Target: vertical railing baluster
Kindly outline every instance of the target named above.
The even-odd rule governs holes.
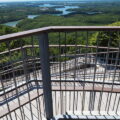
[[[26,52],[24,48],[23,47],[22,43],[20,44],[21,48],[22,55],[23,69],[25,78],[27,85],[26,85],[28,93],[28,99],[30,104],[29,105],[30,109],[31,117],[32,120],[34,119],[33,116],[33,112],[31,102],[30,89],[29,83],[29,79],[27,75],[28,75],[27,72],[28,72],[27,69],[28,71],[27,66],[27,61],[26,63],[27,57],[26,59],[27,55],[26,57]]]
[[[39,41],[40,53],[41,65],[42,71],[43,87],[43,91],[45,103],[46,114],[46,118],[49,119],[53,117],[53,113],[52,98],[51,83],[50,71],[50,67],[49,54],[49,48],[48,33],[41,33],[38,37]]]

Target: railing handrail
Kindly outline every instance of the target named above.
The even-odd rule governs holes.
[[[29,103],[30,107],[31,118],[33,119],[33,115],[31,101],[35,99],[39,106],[35,106],[40,110],[40,117],[42,112],[44,112],[46,118],[49,119],[53,118],[55,108],[54,103],[54,96],[56,97],[56,93],[61,92],[56,100],[60,98],[63,101],[65,101],[65,103],[61,102],[59,107],[62,114],[64,113],[62,109],[62,104],[65,105],[65,112],[67,111],[66,102],[72,105],[69,101],[64,100],[64,92],[66,94],[65,99],[69,95],[71,100],[71,95],[73,98],[73,113],[74,111],[74,102],[80,99],[76,99],[76,92],[80,91],[82,94],[81,108],[79,109],[84,110],[84,106],[86,102],[83,102],[86,98],[84,93],[87,92],[89,93],[89,103],[88,110],[94,110],[94,105],[96,93],[97,92],[101,93],[98,102],[99,104],[97,110],[100,111],[101,109],[101,105],[103,101],[104,93],[108,95],[106,101],[106,106],[110,106],[111,98],[109,95],[111,96],[116,94],[115,102],[113,104],[119,104],[119,99],[117,95],[120,91],[119,86],[120,85],[118,77],[119,77],[119,56],[120,48],[111,47],[109,44],[103,47],[98,44],[95,46],[89,45],[88,32],[93,34],[96,32],[107,31],[108,33],[112,32],[116,32],[116,33],[120,31],[120,27],[116,26],[49,26],[51,27],[46,27],[14,33],[6,35],[0,36],[0,43],[7,42],[5,47],[9,47],[5,51],[1,51],[0,55],[3,61],[5,57],[8,62],[2,61],[1,66],[0,78],[1,80],[1,100],[6,102],[8,111],[4,109],[0,114],[0,118],[5,116],[5,117],[9,114],[12,120],[11,113],[15,111],[20,108],[20,113],[24,112],[23,106]],[[85,40],[87,41],[83,45],[79,44],[78,46],[76,41],[74,44],[67,44],[67,42],[63,43],[59,40],[67,40],[67,33],[71,33],[75,32],[86,32]],[[18,48],[13,48],[9,42],[16,40],[22,41],[22,37],[32,37],[31,41],[31,45],[25,45],[21,43]],[[59,34],[57,44],[49,44],[49,38],[48,34],[53,32]],[[41,93],[44,103],[44,109],[38,103],[42,101],[37,100],[38,96],[39,98]],[[16,96],[18,100],[18,103],[14,105],[10,104],[9,100],[13,100]],[[57,47],[58,54],[52,54],[51,47]],[[101,54],[105,54],[104,56],[100,56],[106,58],[101,61],[97,58]],[[37,39],[39,44],[34,43],[34,35],[38,37]],[[16,57],[18,55],[11,53],[20,50],[20,56]],[[73,38],[79,40],[77,34],[73,35]],[[23,93],[28,93],[23,97],[25,98],[21,100]],[[65,37],[61,37],[61,33],[65,33]],[[114,108],[114,111],[118,112],[118,108]],[[67,49],[67,47],[70,47],[70,53]],[[105,111],[109,112],[109,107],[107,110],[105,107]],[[72,52],[72,47],[76,48]],[[108,64],[109,60],[112,67]],[[36,92],[29,91],[34,89]],[[59,62],[56,64],[50,62],[52,62]],[[67,95],[65,92],[71,92]],[[14,54],[16,58],[14,60]],[[113,56],[110,59],[109,56]],[[19,58],[20,61],[16,60]],[[109,70],[109,68],[114,68],[112,69]],[[15,44],[19,44],[18,42]],[[99,49],[103,49],[102,51]],[[7,80],[9,77],[9,81]],[[39,119],[39,112],[38,117]],[[63,57],[63,59],[60,58]]]
[[[102,46],[98,46],[88,45],[90,46],[86,46],[89,48],[93,48],[104,49],[108,49],[109,47],[109,50],[118,50],[120,49],[117,47],[110,47]],[[6,54],[10,52],[13,52],[21,50],[21,47],[17,47],[19,48],[10,49],[12,50],[7,50],[0,52],[0,55]],[[72,45],[68,44],[64,45],[61,44],[60,46],[63,47],[76,47],[74,46],[81,47],[87,47],[85,46],[87,45],[82,45],[80,44],[76,45]],[[35,46],[31,45],[26,45],[22,47],[22,49],[31,48],[39,48],[39,45],[33,45]],[[60,47],[58,46],[60,45],[54,44],[50,44],[49,47]],[[112,52],[113,52],[114,51],[112,51]]]
[[[85,31],[83,30],[92,31],[101,31],[102,29],[102,31],[106,30],[104,31],[109,30],[107,31],[112,30],[120,30],[120,27],[118,26],[48,26],[50,27],[46,27],[30,30],[25,31],[9,34],[0,36],[0,42],[2,42],[8,40],[12,40],[17,39],[22,37],[26,37],[30,35],[41,34],[39,33],[50,32],[60,32],[69,31],[67,32],[72,31]]]

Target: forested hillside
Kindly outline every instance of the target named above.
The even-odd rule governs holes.
[[[17,28],[11,27],[3,25],[0,25],[0,35],[3,35],[17,32],[20,30]]]
[[[42,18],[40,22],[38,22],[38,20],[40,19],[38,18],[33,21],[35,21],[37,21],[37,23],[32,21],[30,22],[29,20],[25,20],[18,25],[18,28],[8,27],[9,26],[0,25],[0,35],[8,34],[10,33],[17,32],[23,30],[34,28],[47,26],[52,25],[63,25],[65,24],[70,25],[68,24],[74,25],[75,20],[71,19],[71,22],[69,18],[69,22],[67,24],[67,20],[65,23],[63,23],[64,19],[59,20],[57,19],[61,17],[57,17],[54,20],[53,24],[51,24],[52,20],[50,18],[54,18],[51,16],[49,16],[49,22],[48,21],[46,26],[45,22],[46,24],[46,21],[42,21]],[[110,46],[114,47],[118,47],[120,40],[120,33],[115,31],[107,31],[97,32],[93,31],[88,33],[89,39],[89,45],[97,45],[97,41],[99,41],[99,46],[108,46],[108,40],[111,39]],[[34,44],[38,44],[38,41],[35,36],[35,38],[28,37],[30,38],[25,38],[17,40],[11,41],[13,42],[6,42],[1,44],[0,46],[0,50],[1,52],[7,50],[8,50],[8,45],[9,43],[11,47],[10,49],[16,48],[21,46],[22,45],[26,45],[31,44],[31,41],[34,40]],[[67,39],[65,42],[65,33],[61,34],[61,44],[65,44],[66,41],[66,44],[75,44],[75,33],[67,33]],[[83,31],[79,32],[78,31],[77,38],[77,44],[82,44],[82,45],[86,44],[86,32],[81,32]],[[58,33],[51,33],[49,36],[50,44],[58,44]],[[19,58],[21,58],[21,52],[16,52],[18,53],[13,54],[12,58],[11,58],[13,61]],[[60,51],[56,48],[52,49],[50,49],[50,51],[52,54],[53,55],[57,55],[59,52]],[[6,56],[5,56],[1,59],[0,63],[1,62],[5,63],[9,61],[9,58]],[[120,22],[114,22],[116,23],[109,24],[109,26],[120,26]],[[75,50],[72,47],[68,49],[67,50],[68,53],[73,51]],[[31,55],[30,51],[28,51],[28,55]],[[76,25],[79,24],[76,19]],[[23,24],[22,27],[19,27],[20,24]],[[37,49],[36,54],[37,55],[39,51]],[[26,21],[28,21],[31,23],[27,23],[25,24]],[[46,16],[43,16],[43,20],[45,18]],[[84,49],[81,51],[84,52]],[[29,24],[29,28],[28,26]],[[70,22],[72,23],[69,23]]]
[[[25,30],[37,28],[48,26],[88,26],[86,25],[91,26],[95,26],[106,25],[110,24],[114,22],[116,22],[116,21],[118,17],[118,16],[111,17],[111,15],[110,14],[106,16],[106,14],[94,15],[82,15],[76,14],[78,15],[73,15],[65,17],[63,16],[59,16],[47,15],[43,15],[34,19],[25,19],[19,22],[17,26],[18,27],[22,29],[23,30]]]

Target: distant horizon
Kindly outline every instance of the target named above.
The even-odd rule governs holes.
[[[26,2],[29,1],[27,2],[32,1],[58,1],[56,0],[0,0],[0,2]],[[59,0],[62,1],[88,1],[86,0]]]
[[[38,1],[58,1],[56,0],[0,0],[0,3],[3,2],[1,3],[6,2],[25,2]],[[63,1],[103,1],[101,0],[61,0],[58,2]],[[108,1],[120,1],[118,0],[105,0]]]
[[[57,1],[55,0],[0,0],[0,3],[3,2],[1,3],[6,2],[31,2],[34,1],[32,2],[37,1]],[[63,1],[67,1],[65,0],[60,0]],[[69,0],[71,1],[73,0]],[[74,0],[76,1],[78,0]]]
[[[25,2],[38,1],[55,1],[53,0],[0,0],[0,3],[3,2],[1,3],[6,2]]]

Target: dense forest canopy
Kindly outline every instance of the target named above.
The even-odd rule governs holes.
[[[26,2],[4,3],[0,3],[0,23],[3,23],[11,21],[20,20],[27,18],[28,15],[41,15],[50,14],[56,16],[59,14],[63,14],[61,13],[64,12],[59,9],[55,9],[58,8],[64,8],[66,4],[66,6],[72,6],[72,8],[68,8],[67,11],[71,12],[62,16],[67,17],[74,18],[74,16],[70,16],[75,14],[75,18],[79,14],[81,18],[80,23],[84,25],[86,24],[87,26],[90,22],[91,25],[98,25],[107,24],[118,21],[120,20],[120,16],[119,15],[120,11],[119,6],[120,8],[120,1],[116,0],[112,1],[113,0],[105,1],[90,1],[92,0],[85,2],[72,2],[72,3],[69,1],[63,2],[65,1],[49,2],[40,2],[40,1],[32,3],[33,2]],[[51,4],[47,6],[45,6],[43,5],[46,4]],[[75,5],[75,9],[74,7]],[[77,5],[77,9],[76,7]],[[85,19],[85,23],[84,21]]]
[[[11,27],[3,25],[0,25],[0,35],[3,35],[17,32],[20,30],[17,28]]]

